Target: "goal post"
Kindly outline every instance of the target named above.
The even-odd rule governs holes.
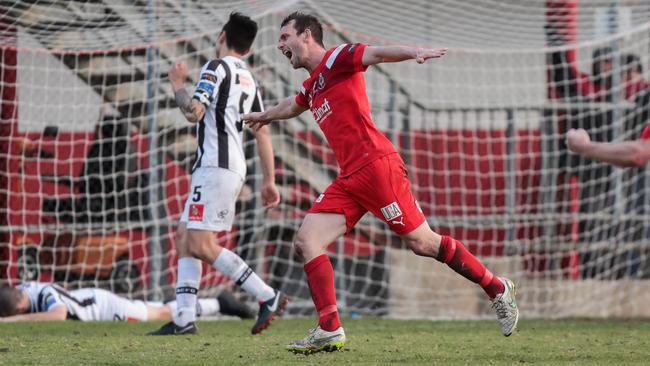
[[[507,275],[521,285],[520,299],[525,317],[602,316],[650,316],[643,302],[650,286],[650,198],[646,168],[618,169],[568,153],[564,140],[568,128],[585,128],[594,141],[636,140],[649,121],[650,39],[650,6],[634,0],[616,2],[558,1],[534,2],[440,1],[277,1],[203,2],[191,0],[153,0],[142,2],[121,1],[0,1],[0,79],[2,91],[2,124],[0,128],[0,280],[7,286],[30,280],[55,281],[67,287],[100,286],[134,298],[163,299],[173,297],[176,274],[175,230],[190,188],[190,170],[196,148],[194,125],[185,122],[174,101],[166,72],[175,61],[187,61],[190,72],[186,87],[192,89],[202,65],[214,56],[214,42],[230,11],[240,11],[256,19],[260,29],[251,55],[245,57],[262,89],[266,106],[295,94],[307,74],[293,69],[276,47],[281,20],[294,10],[310,11],[325,22],[325,46],[358,42],[377,45],[449,46],[447,56],[421,65],[411,62],[375,65],[364,73],[374,121],[397,148],[406,163],[416,197],[432,229],[462,241],[497,274]],[[238,213],[232,233],[220,233],[214,240],[238,253],[271,285],[291,295],[291,314],[314,314],[303,266],[291,245],[307,209],[339,173],[333,153],[309,112],[295,119],[271,125],[281,203],[278,209],[266,210],[260,205],[261,170],[251,132],[244,130],[248,175],[237,205]],[[414,256],[381,220],[367,214],[353,231],[327,248],[335,268],[337,292],[341,313],[416,318],[471,318],[492,316],[481,290],[436,261]],[[209,295],[233,284],[206,265],[200,290]]]

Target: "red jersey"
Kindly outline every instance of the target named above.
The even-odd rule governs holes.
[[[295,98],[297,104],[310,109],[316,121],[323,132],[336,157],[340,170],[340,176],[347,176],[379,158],[397,152],[392,144],[375,126],[372,120],[363,72],[368,68],[361,63],[366,44],[357,44],[343,44],[327,51],[321,62],[304,82],[300,91]]]
[[[647,125],[643,131],[640,138],[642,140],[650,140],[650,125]]]
[[[624,93],[625,99],[629,101],[634,102],[639,93],[645,90],[650,89],[650,83],[646,81],[642,80],[626,80],[623,82],[624,86]]]
[[[606,96],[607,90],[601,85],[594,83],[591,75],[583,73],[578,73],[577,83],[579,95],[591,98],[598,102],[604,101]]]

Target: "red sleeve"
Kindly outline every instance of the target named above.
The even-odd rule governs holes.
[[[367,46],[366,44],[358,43],[357,42],[354,52],[354,61],[355,71],[358,72],[366,71],[368,67],[368,66],[363,64],[362,62],[362,58],[365,50]]]
[[[578,91],[579,95],[587,97],[594,97],[596,93],[596,89],[594,85],[590,79],[590,75],[583,73],[577,72],[578,77],[577,85],[578,83]]]
[[[646,127],[643,131],[640,138],[642,140],[650,140],[650,124],[646,126]]]
[[[309,108],[308,101],[306,94],[305,82],[301,87],[295,98],[295,103],[305,108]]]
[[[362,64],[362,60],[363,54],[367,45],[362,43],[358,43],[354,44],[347,44],[341,45],[329,56],[333,63],[327,67],[334,67],[345,72],[362,72],[366,70],[368,66]],[[328,62],[326,66],[330,63]]]

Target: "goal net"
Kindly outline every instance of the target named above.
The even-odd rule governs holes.
[[[134,298],[167,299],[173,296],[176,273],[175,230],[189,191],[190,171],[196,148],[194,129],[177,110],[166,72],[175,61],[186,60],[190,70],[187,90],[195,85],[200,67],[213,57],[215,38],[232,10],[252,16],[261,26],[251,55],[246,58],[263,90],[266,106],[296,93],[307,73],[293,70],[276,46],[280,21],[295,9],[312,13],[325,22],[325,46],[359,42],[377,45],[401,44],[450,48],[449,55],[421,66],[412,61],[371,67],[365,75],[374,121],[397,147],[408,167],[415,194],[433,230],[460,239],[496,273],[506,275],[520,284],[520,301],[525,317],[600,316],[650,316],[646,303],[650,292],[650,201],[646,168],[618,169],[568,153],[563,139],[568,128],[585,128],[594,141],[636,140],[650,118],[650,6],[644,1],[432,1],[255,0],[203,2],[193,0],[97,1],[0,1],[0,84],[2,95],[2,123],[0,127],[0,279],[6,286],[33,280],[58,282],[68,287],[101,286]],[[261,171],[251,133],[244,131],[249,176],[238,200],[238,212],[233,232],[219,234],[215,240],[236,252],[270,284],[289,293],[291,314],[313,314],[309,288],[292,244],[301,221],[313,201],[338,174],[334,156],[309,112],[295,119],[271,125],[282,201],[278,209],[265,210],[260,203]],[[340,309],[344,315],[366,314],[421,318],[470,318],[493,316],[481,290],[434,260],[416,257],[382,221],[367,214],[352,232],[330,245]],[[200,290],[209,295],[234,284],[206,265]]]

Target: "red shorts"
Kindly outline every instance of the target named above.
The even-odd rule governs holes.
[[[335,179],[325,192],[318,197],[308,213],[334,213],[343,214],[346,218],[347,231],[350,231],[366,212],[370,211],[377,217],[387,223],[393,232],[401,235],[409,233],[425,222],[425,218],[411,191],[406,168],[398,154],[390,154],[374,161],[348,176]]]

